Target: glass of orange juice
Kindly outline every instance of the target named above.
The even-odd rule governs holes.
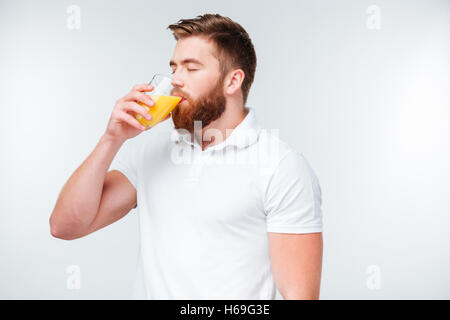
[[[159,74],[155,74],[149,84],[154,86],[154,89],[144,93],[151,97],[154,102],[154,105],[150,107],[140,102],[137,103],[144,107],[145,107],[152,117],[149,121],[140,115],[141,114],[134,113],[135,118],[143,125],[147,127],[152,127],[156,125],[168,115],[178,104],[182,99],[182,97],[174,96],[171,95],[173,89],[171,77],[169,75]]]

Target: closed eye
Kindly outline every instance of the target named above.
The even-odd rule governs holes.
[[[197,71],[200,69],[186,69],[189,71]],[[175,73],[175,70],[174,70],[170,73],[173,74]]]

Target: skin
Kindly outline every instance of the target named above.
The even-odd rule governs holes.
[[[83,237],[109,225],[122,218],[136,206],[137,194],[134,187],[123,174],[116,170],[107,171],[113,159],[125,141],[149,129],[142,126],[132,115],[133,111],[149,119],[150,115],[137,102],[141,102],[151,107],[154,102],[144,92],[154,90],[150,85],[139,84],[134,86],[128,94],[117,100],[106,130],[93,151],[68,180],[59,195],[54,209],[49,220],[51,235],[57,238],[71,240]],[[221,75],[219,62],[212,53],[214,48],[210,42],[198,37],[190,37],[178,40],[172,58],[173,83],[176,93],[189,99],[177,107],[184,112],[179,112],[174,122],[189,128],[189,110],[201,107],[207,97],[212,96],[212,102],[225,98],[225,108],[219,117],[193,133],[197,141],[201,141],[203,150],[224,141],[232,131],[246,116],[241,89],[241,85],[245,75],[241,69],[232,70],[225,75]],[[319,299],[322,259],[322,233],[298,234],[268,233],[272,270],[277,287],[284,299]],[[185,59],[198,59],[202,64],[186,63]]]
[[[274,233],[268,232],[269,238],[271,262],[274,279],[278,289],[283,298],[287,300],[319,300],[322,263],[323,242],[322,237],[322,233],[298,234]]]

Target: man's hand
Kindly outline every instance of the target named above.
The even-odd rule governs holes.
[[[148,95],[143,92],[151,91],[155,88],[151,85],[145,84],[138,84],[140,85],[135,85],[129,93],[117,101],[112,112],[106,131],[104,135],[109,138],[123,142],[128,139],[132,138],[144,131],[148,129],[148,128],[142,125],[134,116],[133,111],[150,121],[151,116],[145,107],[141,106],[136,102],[140,102],[150,107],[154,106],[154,102],[149,95]],[[169,116],[164,119],[165,121]]]

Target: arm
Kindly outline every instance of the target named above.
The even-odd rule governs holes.
[[[322,258],[323,246],[322,233],[295,234],[279,233],[275,233],[269,232],[270,255],[271,259],[272,269],[277,287],[284,299],[306,299],[308,300],[319,299],[322,264]]]
[[[50,218],[50,224],[51,234],[55,237],[69,240],[78,238],[101,228],[119,219],[129,212],[136,204],[136,190],[124,175],[116,171],[107,172],[115,156],[125,141],[138,135],[146,129],[132,116],[132,112],[140,114],[148,120],[152,118],[144,107],[140,106],[137,101],[150,106],[154,104],[151,98],[142,92],[154,90],[153,86],[145,84],[137,85],[125,96],[118,100],[111,115],[107,128],[94,150],[68,180],[60,193]]]
[[[63,187],[50,218],[51,234],[55,237],[67,240],[76,239],[110,224],[126,215],[136,205],[136,191],[126,177],[117,171],[106,172],[120,147],[121,143],[107,138],[103,136],[92,153],[74,173]]]

